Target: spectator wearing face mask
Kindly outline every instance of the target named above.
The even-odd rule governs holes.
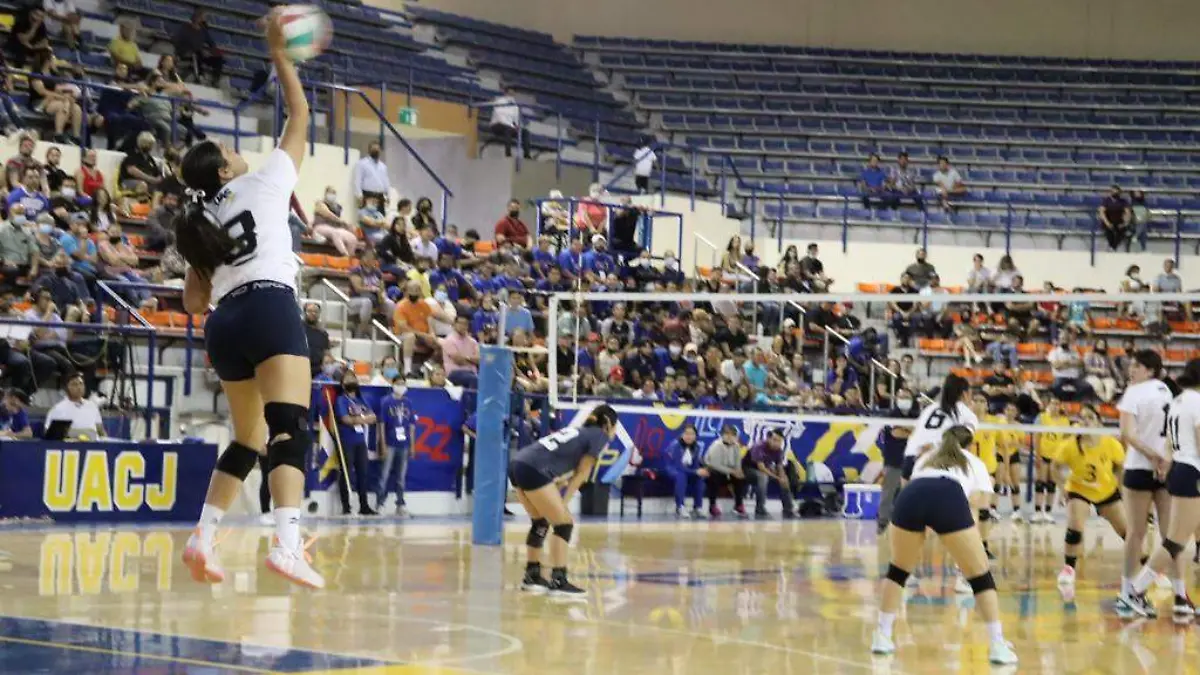
[[[357,215],[360,229],[372,246],[377,245],[387,233],[387,222],[380,206],[380,201],[373,195],[363,198],[363,206],[358,209]]]
[[[452,320],[435,306],[424,301],[424,296],[419,282],[410,279],[405,286],[405,297],[397,304],[393,317],[393,331],[402,339],[404,372],[408,374],[414,373],[413,366],[415,352],[419,345],[425,352],[438,349],[438,341],[432,330],[431,319],[447,322]]]
[[[607,240],[603,235],[597,234],[592,236],[592,249],[583,255],[583,262],[582,267],[583,271],[592,273],[602,280],[616,274],[617,268],[615,260],[607,250]]]
[[[709,503],[709,513],[712,518],[717,518],[722,514],[717,502],[717,497],[723,487],[729,486],[735,502],[734,511],[741,517],[747,516],[744,504],[746,489],[745,475],[741,465],[741,445],[738,439],[738,429],[734,426],[726,423],[721,430],[720,437],[712,443],[704,454],[703,463],[707,471],[706,482],[706,493]]]
[[[531,247],[530,230],[520,217],[521,213],[521,205],[519,200],[512,199],[508,202],[505,216],[498,220],[494,228],[495,240],[497,248],[506,242],[523,250],[527,250]]]
[[[368,460],[367,445],[371,427],[377,424],[377,417],[361,396],[357,376],[351,368],[342,375],[342,390],[334,404],[335,415],[338,422],[338,440],[342,448],[339,459],[345,480],[339,487],[343,515],[350,515],[351,511],[347,484],[353,485],[359,496],[359,515],[370,516],[378,514],[368,505]]]
[[[354,187],[354,193],[360,207],[364,205],[367,199],[372,198],[376,199],[380,210],[386,210],[387,204],[387,196],[390,189],[390,183],[386,164],[381,161],[382,148],[378,141],[374,141],[368,144],[366,156],[362,157],[355,165],[352,178]]]
[[[403,375],[397,374],[392,377],[391,392],[380,401],[382,419],[378,421],[379,453],[382,460],[379,483],[376,491],[377,499],[377,509],[382,510],[389,491],[396,494],[396,515],[403,517],[409,516],[404,495],[408,461],[413,451],[412,441],[415,437],[415,424],[417,420],[411,400],[407,395],[407,388]]]
[[[459,316],[455,319],[453,332],[441,339],[444,369],[450,382],[458,386],[470,389],[476,388],[478,381],[478,370],[480,354],[479,342],[470,334],[470,320],[465,316]]]
[[[17,213],[10,214],[10,218],[0,223],[0,271],[5,279],[5,286],[9,286],[19,277],[37,278],[39,270],[39,249],[33,231],[34,227],[30,224],[22,209],[16,209]]]
[[[879,479],[881,486],[881,501],[877,521],[878,532],[882,533],[886,528],[891,516],[892,506],[901,486],[905,450],[908,438],[911,434],[912,427],[896,425],[883,427],[875,444],[881,449],[884,467]],[[913,392],[907,389],[898,389],[893,400],[893,408],[884,414],[892,418],[915,419],[920,411],[916,405]]]
[[[355,253],[359,245],[356,226],[342,218],[343,206],[339,203],[337,192],[332,186],[327,186],[323,201],[315,203],[314,210],[313,232],[323,241],[330,241],[340,256],[349,257]]]

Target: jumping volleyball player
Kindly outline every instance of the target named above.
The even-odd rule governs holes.
[[[1183,372],[1176,382],[1182,391],[1170,404],[1166,425],[1168,441],[1172,452],[1170,468],[1166,478],[1167,491],[1171,498],[1169,523],[1159,528],[1166,533],[1160,545],[1132,581],[1129,590],[1122,594],[1122,602],[1138,616],[1153,618],[1158,614],[1145,594],[1157,575],[1174,565],[1175,595],[1173,614],[1176,621],[1182,623],[1190,622],[1196,611],[1186,592],[1183,551],[1188,541],[1200,525],[1200,390],[1200,359],[1192,359],[1186,365]]]
[[[934,451],[926,451],[917,458],[910,481],[902,490],[896,501],[890,532],[891,557],[889,567],[881,586],[881,596],[877,627],[872,639],[871,651],[875,654],[889,655],[895,652],[893,629],[897,611],[902,601],[902,590],[923,552],[926,528],[931,528],[966,577],[989,634],[989,661],[995,664],[1007,665],[1016,664],[1018,659],[1010,643],[1004,640],[995,583],[974,517],[976,511],[985,512],[993,491],[992,482],[982,461],[965,450],[972,442],[972,431],[965,426],[948,427]]]
[[[1119,487],[1119,470],[1125,459],[1125,452],[1117,438],[1092,435],[1081,435],[1059,446],[1058,454],[1054,459],[1055,468],[1065,469],[1069,476],[1059,486],[1059,498],[1066,501],[1067,526],[1064,539],[1064,565],[1056,581],[1064,599],[1069,602],[1074,599],[1077,559],[1082,548],[1084,525],[1094,507],[1098,515],[1109,522],[1116,534],[1124,539],[1127,533],[1125,512],[1121,504],[1122,497]],[[1100,416],[1093,406],[1085,406],[1079,415],[1083,427],[1096,428],[1101,426]]]
[[[530,532],[527,537],[527,565],[521,588],[527,591],[562,596],[582,596],[586,591],[570,583],[567,576],[567,547],[573,533],[573,520],[567,505],[575,493],[590,476],[601,453],[615,435],[618,423],[617,413],[608,405],[599,405],[589,412],[581,426],[568,426],[518,450],[509,465],[509,478],[522,505],[532,520]],[[553,533],[550,543],[551,578],[547,582],[541,572],[542,545],[551,529]],[[570,476],[567,486],[560,492],[556,482],[563,476]]]
[[[298,269],[291,248],[291,234],[288,224],[289,204],[304,154],[309,112],[297,71],[284,52],[284,38],[277,9],[264,19],[267,45],[289,117],[278,145],[258,171],[250,172],[244,158],[212,140],[193,146],[182,160],[181,174],[191,200],[175,223],[178,250],[188,263],[184,292],[184,305],[190,313],[203,314],[213,301],[218,304],[205,325],[206,349],[230,405],[234,439],[221,455],[213,473],[197,530],[187,543],[182,558],[196,581],[219,582],[226,578],[213,548],[218,525],[263,451],[267,458],[276,532],[265,566],[302,587],[323,588],[325,579],[310,566],[301,537],[299,508],[303,494],[306,451],[312,443],[307,421],[311,382],[305,330],[297,307],[295,277]]]
[[[1163,480],[1170,462],[1167,446],[1167,413],[1173,398],[1170,388],[1160,378],[1163,370],[1162,357],[1156,352],[1146,349],[1132,353],[1128,376],[1130,383],[1117,406],[1120,416],[1120,436],[1126,448],[1123,481],[1124,501],[1128,531],[1124,546],[1124,562],[1120,594],[1114,607],[1121,618],[1132,618],[1137,614],[1123,601],[1130,590],[1130,580],[1141,564],[1150,511],[1154,507],[1160,532],[1168,531],[1170,520],[1170,498]],[[1175,578],[1179,580],[1178,567],[1182,563],[1177,561]]]

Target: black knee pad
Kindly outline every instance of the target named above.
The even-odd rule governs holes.
[[[1173,561],[1184,549],[1184,546],[1168,538],[1163,538],[1162,547],[1168,552]]]
[[[1010,496],[1019,497],[1021,493],[1020,486],[1018,485],[1010,486],[1009,492]]]
[[[216,468],[222,472],[244,481],[257,464],[260,456],[257,451],[234,440],[226,448],[217,461]]]
[[[552,529],[555,536],[569,543],[573,532],[573,523],[566,523],[568,524],[554,525]]]
[[[1036,491],[1039,493],[1044,494],[1052,492],[1051,484],[1047,482],[1043,481],[1039,481],[1036,485]]]
[[[989,590],[996,590],[996,585],[992,573],[989,571],[981,575],[967,580],[972,589],[973,594],[977,595]]]
[[[885,577],[898,585],[902,588],[905,587],[907,580],[910,576],[910,572],[904,570],[893,564],[889,564]]]
[[[1083,543],[1083,533],[1080,531],[1072,529],[1067,529],[1065,535],[1064,540],[1067,545],[1077,545]]]
[[[991,520],[991,513],[989,509],[979,509],[978,514],[978,521],[981,523]]]
[[[536,519],[532,521],[531,526],[526,542],[528,547],[537,549],[541,548],[549,530],[549,522],[545,519]]]
[[[268,461],[272,470],[279,466],[291,466],[301,471],[305,471],[307,453],[311,446],[311,434],[308,427],[308,409],[304,406],[293,404],[273,402],[265,404],[264,411],[270,439],[267,446]]]

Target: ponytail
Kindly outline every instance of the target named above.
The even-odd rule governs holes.
[[[603,404],[593,409],[584,422],[582,427],[597,427],[602,429],[614,427],[618,421],[618,416],[614,409],[606,404]]]
[[[190,267],[206,278],[211,277],[216,268],[225,263],[237,247],[237,243],[207,210],[207,201],[215,197],[224,185],[220,173],[228,164],[220,145],[211,141],[204,141],[190,148],[181,162],[180,176],[187,189],[188,199],[179,215],[175,217],[176,248]]]
[[[973,441],[973,434],[969,428],[961,425],[956,425],[944,433],[939,447],[930,455],[928,460],[923,464],[923,468],[946,470],[958,469],[964,471],[968,470],[969,461],[963,449],[969,447]]]

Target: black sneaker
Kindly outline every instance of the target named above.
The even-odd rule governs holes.
[[[1155,608],[1143,592],[1140,594],[1130,593],[1121,597],[1125,605],[1136,615],[1141,617],[1153,619],[1157,618],[1157,612]]]
[[[797,515],[794,511],[788,510],[782,513],[782,518],[785,520],[793,520],[797,519]]]
[[[564,598],[586,600],[587,591],[574,585],[564,577],[557,579],[552,579],[548,584],[548,592],[550,596],[558,598]]]
[[[527,573],[524,577],[520,586],[520,590],[539,595],[547,593],[550,587],[550,583],[539,574]]]
[[[770,515],[768,511],[764,509],[755,509],[754,515],[756,519],[770,519]]]
[[[1187,595],[1176,595],[1174,599],[1173,610],[1173,621],[1178,624],[1184,624],[1193,622],[1196,611],[1192,602]]]
[[[374,516],[378,515],[378,512],[368,506],[365,505],[360,507],[359,514],[361,516]]]

